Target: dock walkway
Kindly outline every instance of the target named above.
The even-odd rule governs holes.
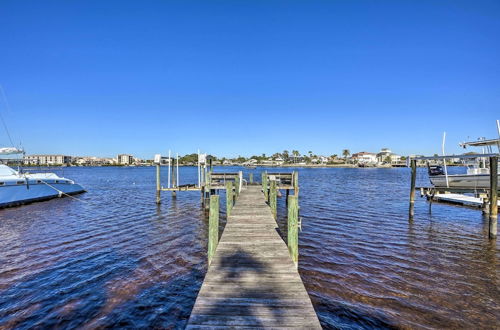
[[[249,186],[243,189],[232,210],[192,311],[187,327],[188,329],[260,327],[300,328],[321,329],[319,321],[297,270],[291,259],[286,245],[277,231],[278,227],[266,202],[260,186]]]

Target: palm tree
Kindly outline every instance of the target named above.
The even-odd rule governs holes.
[[[289,154],[288,150],[284,150],[282,154],[284,160],[286,163],[289,159]]]
[[[294,151],[293,149],[292,154],[294,158],[294,162],[296,162],[296,158],[300,155],[299,151],[295,150]]]
[[[347,163],[347,158],[350,154],[350,150],[348,149],[344,149],[342,152],[343,157],[344,155],[345,163]]]

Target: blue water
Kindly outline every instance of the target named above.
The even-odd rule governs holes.
[[[73,328],[77,327],[184,328],[206,270],[207,220],[201,207],[199,192],[180,192],[174,200],[169,193],[163,193],[161,206],[155,205],[155,170],[151,167],[136,167],[64,168],[64,175],[83,185],[89,191],[75,199],[65,198],[8,209],[0,210],[0,328]],[[382,169],[299,169],[300,201],[303,230],[300,234],[300,251],[299,270],[324,328],[494,328],[500,318],[499,265],[500,250],[498,242],[487,239],[488,220],[479,210],[434,203],[431,212],[425,199],[417,199],[414,222],[408,222],[409,168]],[[186,167],[180,169],[180,184],[197,182],[196,168]],[[280,227],[286,229],[284,197],[278,200]],[[419,169],[417,185],[428,185],[426,169]],[[260,181],[260,169],[244,170],[246,175],[250,170]],[[241,168],[216,168],[216,171],[235,171]],[[224,224],[224,197],[222,193],[222,228]],[[464,168],[450,168],[450,172],[464,172]],[[166,185],[166,167],[161,174]],[[269,171],[292,171],[274,168]]]

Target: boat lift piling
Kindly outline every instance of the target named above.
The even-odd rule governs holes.
[[[410,194],[409,215],[409,221],[413,220],[414,216],[414,212],[415,194],[416,174],[416,167],[417,169],[416,163],[416,159],[411,159],[411,185]]]
[[[497,234],[498,209],[498,157],[490,157],[490,199],[489,222],[489,237],[492,239],[496,238]]]

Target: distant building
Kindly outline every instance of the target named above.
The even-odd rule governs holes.
[[[382,148],[380,152],[378,153],[377,154],[377,161],[380,163],[389,163],[393,164],[398,163],[401,161],[401,156],[393,153],[390,149],[386,148]],[[391,159],[390,160],[390,161],[387,160]]]
[[[377,155],[374,153],[366,152],[365,151],[361,152],[352,154],[351,159],[354,161],[356,161],[361,164],[376,164],[377,162]]]
[[[134,158],[132,155],[124,154],[119,154],[117,157],[117,163],[120,165],[130,165],[134,163]]]
[[[258,163],[259,162],[255,159],[250,159],[241,164],[244,165],[254,165]]]
[[[109,165],[113,165],[114,162],[112,158],[104,158],[92,156],[85,156],[83,157],[73,157],[72,162],[73,163],[77,165],[84,166],[96,166]]]
[[[317,158],[312,159],[313,164],[314,163],[327,164],[329,162],[330,158],[325,156],[317,156]]]
[[[24,156],[23,160],[25,164],[30,165],[60,165],[69,164],[73,161],[71,156],[63,155],[26,155],[28,156]]]

